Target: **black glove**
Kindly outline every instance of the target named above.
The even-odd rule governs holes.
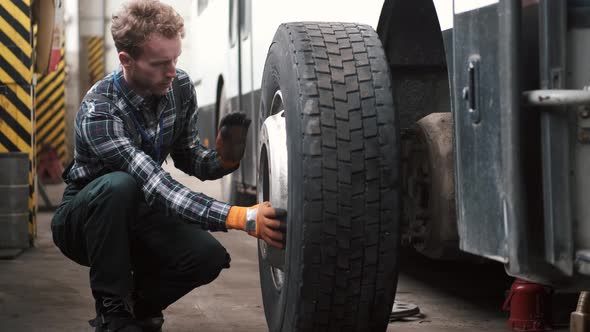
[[[238,166],[243,156],[246,144],[246,139],[248,130],[251,120],[247,118],[246,114],[242,112],[236,112],[234,113],[230,113],[222,118],[218,132],[215,148],[219,155],[221,162],[223,168],[230,169]]]

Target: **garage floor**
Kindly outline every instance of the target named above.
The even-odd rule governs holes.
[[[38,236],[35,248],[29,249],[13,260],[0,260],[0,331],[24,332],[47,331],[92,331],[87,322],[93,316],[93,302],[88,286],[88,268],[82,267],[68,260],[54,247],[49,229],[51,212],[41,212],[38,216]],[[510,287],[511,279],[505,276],[501,264],[445,263],[431,261],[410,253],[404,252],[397,299],[418,304],[424,316],[391,323],[388,331],[466,332],[471,331],[510,331],[506,326],[508,314],[501,311],[504,293]],[[266,331],[266,327],[259,285],[256,241],[242,232],[216,233],[232,256],[232,268],[223,271],[220,277],[212,283],[192,292],[164,311],[166,321],[163,331],[245,331]],[[170,169],[173,176],[196,190],[205,192],[214,197],[219,195],[219,185],[216,181],[203,183]],[[575,305],[576,295],[558,294],[556,298],[556,317],[562,322]],[[47,187],[51,199],[55,203],[59,202],[62,186]],[[557,331],[569,330],[565,326]]]

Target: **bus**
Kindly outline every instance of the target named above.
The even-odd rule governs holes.
[[[252,119],[245,156],[239,169],[223,181],[224,200],[238,205],[266,200],[287,210],[287,248],[278,251],[259,242],[260,277],[265,313],[270,331],[344,330],[385,331],[395,296],[400,246],[406,245],[433,259],[457,259],[469,254],[504,263],[508,275],[557,288],[587,290],[590,279],[590,206],[584,203],[590,179],[585,171],[589,158],[588,109],[590,94],[585,87],[590,79],[584,60],[588,53],[590,1],[510,0],[345,0],[299,1],[273,0],[193,0],[189,34],[193,51],[190,71],[198,97],[200,134],[203,145],[212,146],[219,120],[228,112],[243,111]]]

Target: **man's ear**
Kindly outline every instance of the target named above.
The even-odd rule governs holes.
[[[134,60],[129,53],[122,51],[118,53],[118,57],[120,62],[122,66],[128,69],[132,64]]]

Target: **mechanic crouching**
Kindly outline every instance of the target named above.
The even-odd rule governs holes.
[[[106,76],[90,89],[82,102],[75,120],[75,146],[74,159],[63,175],[67,184],[62,202],[56,211],[51,224],[54,242],[67,257],[80,264],[90,267],[90,287],[96,304],[96,318],[90,322],[99,331],[160,331],[164,320],[161,311],[195,288],[213,281],[230,263],[230,257],[226,250],[209,232],[239,229],[276,247],[283,247],[283,234],[279,229],[279,215],[285,212],[273,209],[268,202],[250,207],[231,206],[189,189],[174,180],[161,166],[169,154],[177,168],[202,180],[217,179],[236,170],[243,155],[250,121],[242,113],[233,113],[222,119],[214,151],[203,147],[198,138],[196,94],[188,74],[176,67],[184,34],[184,25],[181,16],[171,7],[154,0],[131,1],[112,17],[112,33],[121,66],[119,70]]]

